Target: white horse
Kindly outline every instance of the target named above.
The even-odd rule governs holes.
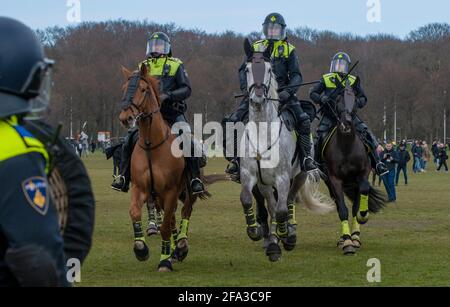
[[[296,244],[295,202],[300,189],[299,201],[305,204],[307,208],[316,213],[326,213],[334,209],[332,201],[323,194],[318,191],[319,174],[307,174],[301,171],[299,159],[292,163],[296,150],[296,143],[291,132],[287,129],[278,113],[278,86],[270,62],[260,53],[253,52],[250,42],[246,40],[245,46],[246,54],[251,61],[247,64],[247,81],[249,97],[249,122],[241,139],[241,179],[242,189],[240,197],[247,223],[247,235],[255,242],[263,237],[261,225],[257,224],[253,208],[253,202],[252,191],[256,185],[268,204],[270,220],[270,230],[265,243],[266,253],[270,261],[278,261],[281,257],[280,239],[286,251],[292,250]],[[261,123],[265,123],[267,128],[262,128]]]

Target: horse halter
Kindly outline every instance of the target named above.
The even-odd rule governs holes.
[[[142,77],[139,72],[135,72],[132,76],[129,77],[128,82],[128,86],[125,94],[122,100],[122,110],[124,111],[131,108],[134,117],[136,121],[140,121],[149,118],[153,119],[153,115],[160,112],[160,106],[155,110],[151,112],[143,112],[139,110],[142,108],[146,98],[151,94],[151,86],[149,83],[149,81]],[[138,105],[134,101],[135,95],[139,87],[139,81],[143,81],[146,83],[145,94],[142,98]],[[136,115],[135,111],[139,112]]]
[[[253,84],[249,86],[248,92],[251,93],[254,89],[256,95],[260,97],[264,97],[265,100],[273,100],[271,99],[267,99],[267,96],[270,90],[272,70],[269,70],[270,78],[269,76],[267,84],[265,83],[266,71],[266,61],[262,53],[255,53],[252,58],[251,65],[252,63],[252,70]]]

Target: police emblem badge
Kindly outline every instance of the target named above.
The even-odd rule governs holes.
[[[48,187],[46,179],[42,177],[31,177],[22,182],[22,188],[25,196],[28,202],[34,210],[43,215],[47,215],[46,214],[48,210],[49,203],[47,195]]]

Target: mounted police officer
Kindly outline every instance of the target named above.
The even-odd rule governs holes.
[[[361,85],[360,78],[352,75],[348,75],[348,79],[344,80],[348,73],[351,62],[349,55],[343,52],[338,52],[332,59],[330,67],[330,73],[324,75],[318,84],[313,87],[310,93],[310,97],[313,101],[321,106],[322,118],[318,130],[317,154],[319,152],[325,139],[332,128],[336,126],[336,119],[332,111],[329,106],[334,106],[334,101],[342,91],[345,87],[347,80],[352,88],[355,93],[357,108],[362,109],[367,103],[367,98]],[[365,144],[370,148],[369,155],[373,167],[379,175],[385,175],[388,171],[386,165],[380,161],[380,158],[376,152],[378,145],[376,138],[363,121],[359,117],[355,115],[353,120],[356,130]],[[320,159],[318,154],[316,160]]]
[[[23,24],[10,18],[0,17],[0,168],[1,185],[0,202],[0,286],[64,286],[69,285],[66,278],[66,272],[63,239],[61,235],[56,208],[50,196],[49,184],[47,176],[49,169],[49,154],[43,143],[34,136],[24,125],[24,116],[32,112],[45,109],[49,101],[49,93],[51,82],[50,74],[53,62],[45,58],[43,48],[33,31]]]
[[[184,113],[186,112],[187,108],[185,100],[189,98],[191,94],[191,86],[185,69],[182,61],[176,58],[172,57],[172,51],[170,39],[165,33],[157,32],[150,36],[147,42],[146,60],[138,65],[147,65],[149,74],[160,81],[160,100],[162,104],[161,113],[171,127],[174,123],[181,122],[187,123]],[[130,170],[131,154],[138,138],[137,127],[130,129],[123,147],[122,162],[122,174],[117,177],[111,186],[113,189],[125,192],[128,192],[131,177]],[[192,157],[186,158],[187,165],[192,174],[191,188],[194,194],[201,193],[204,191],[204,186],[200,178],[200,169],[202,165],[202,158]],[[183,131],[183,133],[190,133],[190,131]]]
[[[302,167],[304,171],[311,171],[317,168],[311,154],[310,128],[311,124],[310,116],[304,111],[296,95],[302,81],[302,76],[299,65],[299,60],[294,46],[287,41],[286,24],[283,16],[277,13],[272,13],[267,16],[263,24],[263,31],[265,39],[253,43],[253,47],[254,51],[264,52],[267,57],[270,58],[277,82],[279,87],[292,86],[279,91],[280,107],[281,111],[289,111],[295,122],[295,129],[299,138],[300,151],[302,160]],[[235,113],[228,118],[224,119],[224,124],[226,121],[233,122],[248,122],[249,101],[247,89],[246,60],[242,65],[239,70],[240,89],[244,93],[244,97]],[[226,171],[233,178],[239,178],[239,161],[237,157],[229,158],[230,162]]]

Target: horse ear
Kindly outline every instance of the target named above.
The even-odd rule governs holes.
[[[149,71],[147,66],[144,62],[142,65],[141,63],[140,69],[140,73],[142,77],[146,78],[148,75]]]
[[[253,57],[253,51],[252,44],[249,38],[245,38],[244,43],[244,49],[245,53],[249,59],[252,55]]]
[[[122,73],[125,80],[128,80],[132,73],[126,68],[123,66],[121,66]]]

